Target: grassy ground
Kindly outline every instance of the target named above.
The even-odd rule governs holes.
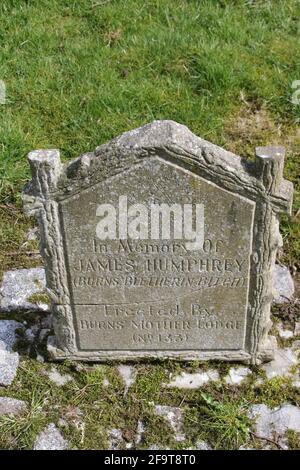
[[[70,363],[55,366],[61,373],[70,375],[73,379],[64,386],[56,386],[47,376],[52,366],[24,356],[19,368],[17,378],[8,390],[0,389],[0,396],[9,396],[23,400],[28,404],[27,411],[19,417],[0,417],[0,449],[31,449],[38,433],[50,422],[57,424],[72,449],[102,449],[108,447],[108,432],[112,429],[120,429],[124,440],[119,444],[119,448],[126,448],[126,443],[131,442],[134,449],[146,449],[156,444],[161,449],[182,449],[193,448],[199,440],[207,440],[214,449],[238,449],[241,445],[259,448],[267,445],[277,450],[276,437],[272,443],[258,437],[251,429],[252,422],[247,415],[250,405],[263,403],[272,408],[288,402],[294,405],[300,406],[299,390],[293,387],[291,378],[285,377],[265,380],[263,372],[256,367],[251,367],[252,373],[243,384],[238,386],[226,385],[224,378],[230,366],[225,364],[187,364],[183,366],[177,363],[167,361],[136,365],[137,379],[126,394],[123,381],[114,365],[96,365],[92,366]],[[204,386],[197,390],[170,389],[163,385],[170,381],[170,376],[184,371],[188,373],[209,368],[218,370],[223,381]],[[187,436],[184,442],[177,442],[174,438],[174,432],[164,418],[156,415],[153,408],[157,404],[179,407],[183,414],[182,432]],[[140,443],[134,444],[139,421],[143,422],[146,430]],[[300,436],[292,432],[287,436],[292,447],[300,449]]]
[[[0,79],[6,83],[7,103],[0,106],[0,208],[1,268],[32,264],[32,258],[26,255],[27,247],[20,249],[28,223],[19,212],[19,190],[30,176],[25,156],[30,150],[40,148],[60,148],[63,158],[69,159],[89,150],[122,132],[156,119],[172,119],[185,124],[197,134],[238,153],[251,157],[255,146],[280,142],[287,147],[288,155],[285,173],[299,188],[300,106],[292,103],[292,82],[300,78],[299,22],[300,6],[298,0],[274,1],[194,1],[150,0],[146,2],[137,0],[114,0],[98,5],[88,0],[2,0],[0,7]],[[299,217],[284,221],[285,249],[284,260],[290,265],[299,264]],[[298,191],[295,198],[294,216],[300,206]]]
[[[266,0],[211,0],[207,1],[185,0],[113,0],[101,3],[94,0],[2,0],[0,6],[0,80],[5,81],[7,92],[6,104],[0,104],[0,273],[6,269],[41,264],[35,253],[37,247],[35,242],[26,242],[26,233],[33,223],[21,214],[20,190],[29,177],[26,155],[30,150],[41,148],[59,148],[65,161],[87,151],[123,132],[156,119],[172,119],[186,125],[196,134],[237,153],[251,158],[255,146],[282,143],[287,149],[285,176],[295,183],[296,192],[292,218],[285,218],[281,226],[284,237],[284,248],[279,258],[294,270],[300,269],[300,224],[298,211],[300,206],[300,105],[292,104],[292,82],[300,79],[299,17],[300,3],[296,0],[274,1]],[[82,443],[81,431],[73,432],[71,440],[75,446],[88,448],[104,442],[103,431],[119,415],[124,429],[136,427],[138,415],[148,421],[152,442],[157,430],[158,419],[149,412],[148,400],[153,400],[153,395],[166,404],[186,403],[189,410],[186,426],[193,430],[189,434],[191,440],[207,431],[197,428],[197,415],[207,404],[200,392],[189,392],[186,396],[180,392],[161,391],[158,378],[163,379],[167,366],[141,366],[137,382],[129,398],[123,399],[123,390],[113,368],[96,368],[86,373],[76,373],[75,381],[66,386],[64,393],[58,393],[39,372],[43,365],[28,360],[20,369],[18,379],[8,393],[14,396],[24,395],[32,404],[32,412],[23,425],[29,427],[25,433],[22,424],[7,423],[3,446],[27,447],[35,431],[51,418],[55,420],[63,408],[80,406],[88,416],[87,433]],[[249,401],[257,396],[246,387],[230,394],[225,390],[216,388],[205,392],[225,405],[224,417],[226,426],[226,406],[232,407],[236,397],[236,403],[231,411],[239,428],[244,426],[243,419],[239,420],[240,407],[244,406],[243,393]],[[105,390],[94,387],[104,370],[111,378],[112,388]],[[282,386],[275,381],[266,391],[276,401],[275,389]],[[88,408],[96,398],[100,400],[99,410],[87,413]],[[161,432],[157,439],[168,446],[160,419]],[[288,399],[296,401],[287,384]],[[28,386],[35,376],[34,387]],[[244,441],[248,437],[241,431]]]

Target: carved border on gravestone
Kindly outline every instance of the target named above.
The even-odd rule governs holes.
[[[33,199],[24,197],[25,209],[31,215],[35,215],[38,221],[41,234],[41,244],[40,248],[44,261],[46,269],[47,292],[52,302],[53,320],[55,332],[59,346],[64,352],[72,354],[77,350],[75,332],[73,324],[71,304],[65,261],[64,250],[58,211],[58,203],[52,198],[52,194],[55,189],[61,170],[60,156],[57,150],[32,151],[28,156],[32,173],[32,180],[31,185],[33,186],[35,195]]]
[[[123,134],[110,142],[97,148],[94,153],[84,154],[63,167],[60,163],[58,150],[31,152],[28,156],[33,175],[32,181],[25,192],[24,198],[28,213],[36,214],[43,234],[42,254],[46,263],[47,283],[53,304],[55,321],[54,325],[56,337],[49,342],[49,351],[55,359],[67,358],[92,360],[119,359],[128,359],[146,357],[171,357],[179,359],[219,359],[257,363],[272,358],[272,345],[268,336],[271,325],[270,318],[270,306],[272,298],[272,270],[275,263],[277,249],[281,242],[279,231],[279,213],[291,213],[293,184],[283,179],[284,151],[283,147],[261,147],[256,150],[256,162],[250,162],[196,136],[184,126],[171,121],[154,121],[153,123]],[[64,250],[58,211],[59,202],[83,189],[94,185],[110,177],[142,163],[146,159],[154,156],[187,169],[224,189],[248,198],[256,203],[253,231],[253,249],[250,260],[250,278],[245,350],[239,351],[154,351],[101,351],[89,352],[77,351],[65,262]]]

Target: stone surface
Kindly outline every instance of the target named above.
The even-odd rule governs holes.
[[[104,378],[102,383],[104,387],[106,387],[110,386],[110,383],[108,379],[106,378]]]
[[[281,242],[278,217],[280,213],[291,213],[292,184],[283,179],[284,148],[280,147],[263,147],[256,149],[256,163],[251,163],[192,134],[186,127],[171,121],[155,121],[150,124],[126,133],[63,166],[57,150],[33,151],[28,156],[33,178],[24,193],[25,208],[29,214],[36,215],[40,225],[42,253],[47,271],[48,288],[53,304],[55,338],[49,338],[49,352],[56,358],[103,360],[110,358],[125,359],[144,357],[176,357],[182,359],[224,359],[258,363],[271,357],[272,349],[267,336],[270,327],[271,275],[275,261],[276,250]]]
[[[289,270],[287,267],[276,264],[274,269],[273,276],[273,287],[274,293],[273,302],[279,304],[285,303],[290,301],[293,297],[294,293],[294,282]]]
[[[16,352],[12,352],[5,349],[2,345],[0,340],[0,386],[9,386],[12,382],[16,376],[19,363],[19,354]]]
[[[293,351],[297,354],[300,354],[300,340],[294,340],[292,343],[291,347],[292,351]]]
[[[37,310],[48,311],[50,306],[42,302],[31,302],[28,300],[31,296],[44,293],[46,283],[45,276],[45,272],[43,268],[33,268],[31,269],[23,269],[5,272],[0,290],[0,311],[8,312],[11,311],[20,311]]]
[[[298,363],[298,358],[296,353],[290,348],[283,349],[279,349],[275,351],[274,360],[270,362],[263,365],[262,368],[266,373],[267,378],[270,379],[277,376],[292,376],[290,371],[291,367]]]
[[[26,235],[26,240],[29,241],[38,241],[40,239],[40,235],[39,232],[38,227],[34,227],[29,229]]]
[[[67,441],[63,437],[60,432],[57,428],[54,423],[50,423],[39,435],[36,440],[34,444],[34,450],[63,450],[67,449],[68,445]]]
[[[12,320],[0,320],[0,342],[2,341],[4,344],[6,349],[8,350],[12,350],[13,346],[14,346],[17,339],[17,335],[16,330],[21,329],[19,330],[23,330],[24,328],[23,324],[19,322]]]
[[[296,321],[298,322],[295,322],[294,331],[294,335],[296,336],[300,336],[300,321]]]
[[[156,405],[154,410],[156,414],[165,418],[165,419],[170,425],[174,432],[174,436],[176,441],[180,442],[185,440],[185,436],[182,432],[183,421],[183,417],[182,412],[180,408],[163,405]]]
[[[207,370],[209,371],[194,373],[189,373],[183,372],[179,375],[173,378],[171,382],[166,386],[171,388],[190,389],[197,389],[210,382],[215,382],[220,379],[218,371],[214,370]]]
[[[120,448],[124,442],[121,429],[114,428],[109,431],[108,436],[109,447],[107,448],[110,450],[116,450]]]
[[[13,320],[0,320],[0,386],[10,386],[16,375],[19,363],[19,353],[11,351],[13,348],[17,339],[16,329],[24,329],[22,324]]]
[[[225,382],[230,385],[240,385],[246,378],[248,376],[252,373],[250,369],[245,367],[234,367],[229,370],[228,374],[225,378]]]
[[[255,430],[258,436],[273,439],[281,444],[281,446],[287,447],[285,434],[287,430],[292,430],[300,433],[300,409],[294,405],[286,404],[280,407],[273,409],[267,408],[269,407],[263,404],[259,404],[257,405],[253,405],[250,411],[250,417],[256,420]]]
[[[206,442],[206,441],[200,440],[196,442],[196,449],[199,450],[212,450],[211,446]]]
[[[0,397],[0,416],[3,415],[18,415],[22,413],[26,410],[27,406],[25,402],[24,401],[8,397]]]
[[[293,337],[294,336],[294,332],[289,329],[282,327],[284,326],[280,323],[276,325],[276,328],[280,337],[283,339],[289,339]]]
[[[145,432],[146,429],[144,423],[140,420],[138,420],[138,422],[135,439],[135,444],[138,445],[142,442],[143,436]]]

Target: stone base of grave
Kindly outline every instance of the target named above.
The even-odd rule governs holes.
[[[152,350],[142,351],[126,351],[122,350],[118,351],[77,351],[72,353],[68,351],[61,350],[57,345],[56,339],[53,335],[48,338],[47,349],[51,360],[56,361],[70,360],[94,362],[103,362],[111,360],[126,361],[149,359],[171,359],[179,361],[190,361],[194,360],[201,361],[206,361],[210,360],[234,362],[240,362],[246,364],[254,364],[258,365],[262,363],[271,361],[274,357],[274,351],[275,347],[273,338],[268,338],[264,346],[257,354],[254,359],[250,353],[243,350],[229,351],[193,351],[189,350],[157,351]]]

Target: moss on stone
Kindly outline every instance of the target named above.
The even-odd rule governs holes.
[[[35,293],[28,297],[27,300],[29,302],[35,304],[45,304],[50,305],[50,299],[47,293],[45,292],[38,292],[40,293]]]

